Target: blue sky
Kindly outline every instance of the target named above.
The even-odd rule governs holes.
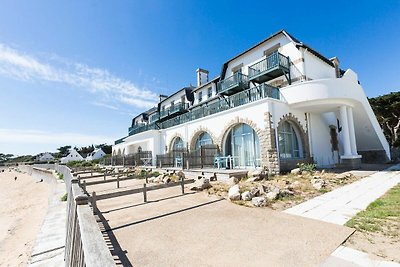
[[[327,57],[338,56],[343,69],[351,68],[357,72],[367,95],[371,97],[400,90],[400,48],[400,1],[330,1],[301,2],[297,1],[195,1],[56,1],[29,1],[1,0],[0,8],[0,152],[16,154],[34,154],[45,151],[54,151],[61,145],[81,146],[112,141],[126,135],[132,116],[155,104],[158,94],[170,94],[185,86],[196,83],[195,71],[198,67],[209,69],[211,77],[217,76],[225,61],[281,29],[286,30]]]

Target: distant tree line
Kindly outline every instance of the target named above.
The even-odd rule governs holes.
[[[8,154],[0,153],[0,163],[4,163],[25,162],[31,162],[35,161],[37,155],[30,155],[16,156],[12,154]],[[79,153],[83,156],[85,157],[96,149],[100,148],[107,154],[111,154],[112,152],[112,147],[111,145],[103,144],[95,145],[91,144],[93,145],[77,148],[79,147],[74,147],[77,151]],[[51,154],[57,159],[67,156],[71,147],[70,145],[65,145],[67,146],[62,146],[58,148],[57,147],[57,152],[53,153],[49,153]]]
[[[374,112],[380,125],[384,132],[386,138],[391,146],[392,147],[400,148],[400,92],[391,92],[391,93],[380,96],[373,98],[369,98],[369,101]]]

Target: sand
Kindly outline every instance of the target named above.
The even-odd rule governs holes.
[[[0,266],[27,266],[35,240],[45,217],[47,211],[49,187],[47,183],[38,181],[27,174],[21,173],[14,171],[9,172],[7,168],[3,173],[0,168],[0,183],[1,181],[0,191]],[[13,180],[16,175],[18,180]]]

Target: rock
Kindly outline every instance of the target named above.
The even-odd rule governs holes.
[[[165,176],[162,181],[164,183],[170,183],[171,182],[171,178],[169,176]]]
[[[208,179],[211,181],[217,181],[217,178],[216,173],[214,173],[210,175],[209,174]]]
[[[178,180],[184,180],[185,178],[185,174],[181,171],[180,171],[176,174],[178,178]]]
[[[266,194],[266,198],[269,200],[274,200],[278,197],[278,193],[274,192],[269,192]]]
[[[246,201],[250,201],[252,199],[252,195],[251,195],[250,191],[246,191],[241,194],[241,199]]]
[[[164,177],[164,175],[160,175],[156,177],[153,181],[153,182],[158,183],[162,182]]]
[[[196,180],[190,187],[191,190],[200,191],[212,187],[210,183],[209,179],[205,178],[201,178],[201,179]]]
[[[247,182],[251,182],[260,181],[264,179],[259,176],[254,176],[256,177],[251,177],[247,179]]]
[[[253,170],[249,170],[247,174],[247,175],[249,178],[252,177],[259,177],[261,175],[262,171],[262,170],[255,169]]]
[[[324,168],[321,172],[321,175],[324,175],[325,174],[325,170]]]
[[[261,194],[265,194],[265,190],[266,191],[263,185],[261,184],[259,184],[258,188],[260,196]]]
[[[344,173],[338,174],[334,177],[337,179],[347,179],[352,177],[352,174],[350,172],[346,172]]]
[[[326,187],[326,182],[322,179],[315,179],[313,180],[312,181],[312,185],[315,189],[320,190],[325,187]]]
[[[301,187],[301,183],[298,181],[296,181],[294,182],[290,184],[289,184],[287,188],[290,190],[300,189],[299,188]]]
[[[240,190],[239,185],[235,185],[231,187],[228,192],[228,198],[231,200],[240,200]]]
[[[285,190],[282,190],[279,192],[279,196],[277,197],[284,197],[293,196],[294,194],[294,192],[290,190],[286,189],[283,189]]]
[[[239,179],[236,177],[231,176],[227,181],[227,184],[232,185],[238,184],[239,183]]]
[[[291,170],[291,174],[297,175],[301,174],[301,172],[300,168],[296,168]]]
[[[154,183],[154,180],[157,178],[155,177],[152,177],[148,178],[148,180],[149,183]]]
[[[252,204],[257,207],[261,207],[266,206],[267,202],[265,198],[263,197],[253,197],[252,200]]]
[[[314,174],[313,179],[321,179],[321,176],[317,175],[315,175]]]
[[[255,196],[259,196],[260,195],[260,191],[258,187],[253,187],[250,191],[251,195],[254,197]]]

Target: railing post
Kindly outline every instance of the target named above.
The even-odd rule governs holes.
[[[145,204],[147,201],[147,190],[146,186],[148,185],[144,184],[143,185],[143,194]]]
[[[148,182],[148,178],[146,173],[146,175],[145,180],[147,185]]]
[[[117,188],[121,188],[120,187],[119,174],[117,177]]]
[[[86,192],[86,180],[84,180],[82,186],[83,191]]]
[[[96,192],[93,192],[92,195],[92,200],[91,198],[92,202],[93,214],[95,214],[97,209],[97,204],[96,200],[97,202]]]
[[[107,172],[105,170],[104,175],[104,181],[106,181],[106,174]]]
[[[184,192],[184,178],[182,177],[181,181],[181,185],[182,195],[186,194]]]

